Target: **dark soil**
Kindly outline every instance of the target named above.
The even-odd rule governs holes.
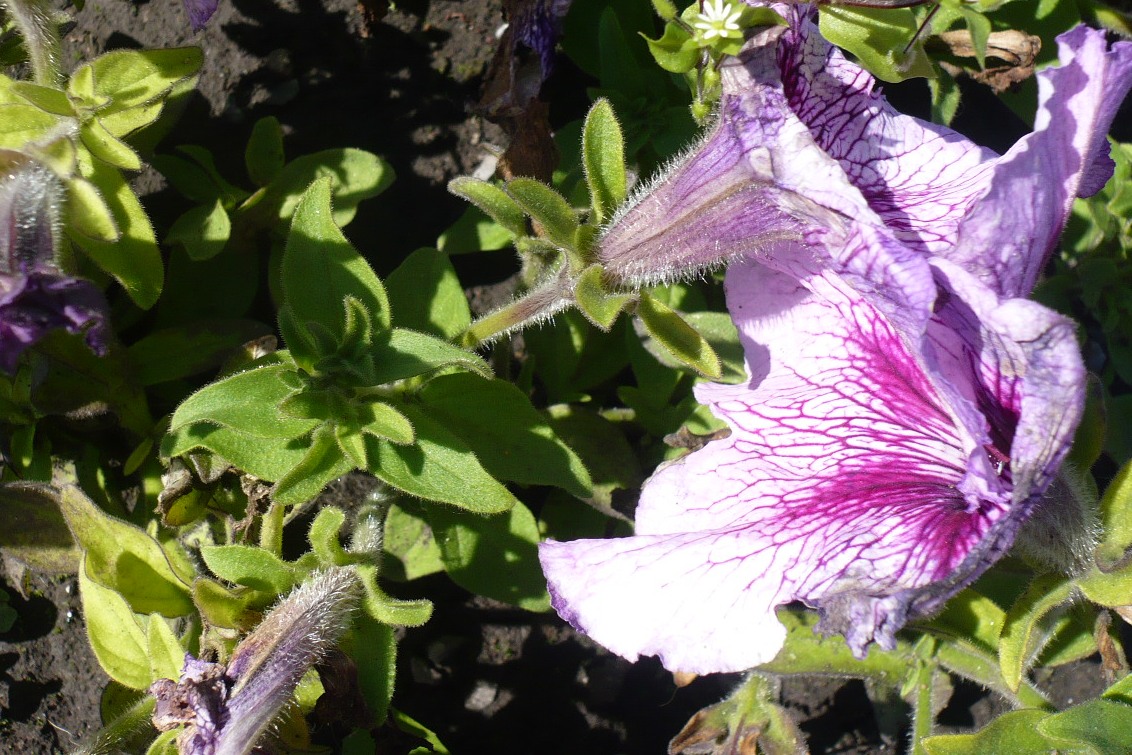
[[[448,179],[474,170],[504,139],[499,128],[472,114],[502,21],[500,0],[407,0],[379,21],[368,19],[357,0],[225,0],[205,31],[194,35],[177,0],[88,0],[66,42],[72,64],[112,48],[201,45],[206,55],[198,90],[178,127],[163,143],[164,152],[181,142],[208,145],[231,180],[242,182],[242,151],[255,119],[272,114],[285,126],[289,156],[342,145],[364,148],[386,157],[398,173],[393,189],[366,205],[346,233],[383,274],[415,247],[434,244],[436,235],[465,208],[443,189]],[[629,665],[578,636],[552,614],[535,615],[466,594],[439,575],[412,584],[412,594],[436,599],[436,615],[425,627],[407,631],[401,641],[396,706],[436,731],[453,753],[641,753],[661,753],[695,710],[721,700],[737,676],[702,677],[683,689],[652,659]],[[0,639],[0,753],[65,752],[99,725],[99,695],[106,680],[87,644],[74,580],[32,576],[28,601],[13,599],[20,621]],[[880,733],[862,684],[837,680],[792,679],[783,684],[783,703],[796,713],[815,753],[890,753],[902,750],[901,733]],[[957,727],[978,726],[1000,711],[1001,705],[976,688],[959,685],[944,720]],[[1100,668],[1086,664],[1063,671],[1053,681],[1055,698],[1064,705],[1095,695],[1102,686]],[[509,254],[476,256],[476,267],[459,271],[467,284],[491,283],[506,276]],[[157,215],[177,205],[157,173],[147,172],[138,179],[148,207]]]

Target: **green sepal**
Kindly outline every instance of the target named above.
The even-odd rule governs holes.
[[[377,568],[372,565],[357,565],[356,571],[365,589],[365,597],[363,601],[363,609],[374,619],[387,625],[410,627],[420,626],[427,622],[432,614],[433,606],[430,600],[399,600],[388,595],[377,585]]]
[[[59,117],[45,111],[35,105],[20,103],[0,104],[0,148],[18,150],[30,142],[38,140],[47,134],[59,121]]]
[[[677,360],[708,378],[719,379],[722,375],[722,365],[714,350],[704,337],[684,320],[676,311],[663,304],[643,290],[639,295],[637,314],[648,332],[656,341],[670,352]]]
[[[278,120],[273,115],[256,120],[244,154],[246,171],[250,179],[258,186],[265,187],[278,177],[285,165],[285,156],[282,129]]]
[[[550,600],[538,558],[539,533],[536,520],[524,504],[518,502],[506,512],[487,517],[437,506],[425,507],[424,514],[439,546],[446,571],[456,583],[477,594],[484,595],[531,611],[540,612],[550,610]]]
[[[487,472],[464,441],[430,416],[426,409],[406,404],[402,410],[416,429],[416,443],[412,445],[399,445],[367,435],[366,440],[371,473],[396,489],[424,499],[449,504],[481,514],[504,512],[518,501],[506,488]]]
[[[183,214],[174,222],[165,239],[166,244],[180,243],[191,260],[198,261],[207,260],[220,253],[226,246],[231,233],[231,221],[221,201],[217,199],[213,203],[200,205],[189,210]]]
[[[1099,514],[1102,526],[1103,537],[1095,552],[1097,565],[1101,570],[1110,571],[1127,559],[1132,546],[1132,460],[1122,467],[1106,489],[1100,503]]]
[[[515,237],[528,235],[526,215],[523,209],[507,192],[495,185],[488,182],[470,177],[463,176],[451,180],[448,185],[448,189],[451,193],[464,199],[471,203]]]
[[[272,600],[269,594],[263,594],[247,589],[232,590],[213,580],[205,578],[199,578],[193,582],[193,599],[204,620],[210,625],[230,629],[248,630],[255,626],[262,617],[259,610]]]
[[[520,177],[510,180],[506,185],[506,191],[516,202],[541,228],[541,234],[563,249],[568,249],[572,247],[578,225],[578,219],[573,209],[562,195],[547,185],[530,178]]]
[[[230,583],[254,589],[264,593],[279,595],[287,595],[298,583],[294,569],[278,557],[264,549],[246,545],[235,544],[204,546],[199,551],[205,564],[215,576]]]
[[[382,543],[383,551],[382,574],[390,579],[409,581],[445,570],[439,548],[428,524],[421,513],[425,506],[409,500],[401,500],[390,507],[386,515]]]
[[[603,269],[601,265],[595,264],[585,269],[577,279],[574,286],[574,298],[579,311],[596,327],[608,332],[619,315],[634,298],[631,293],[610,293],[603,280]]]
[[[359,562],[363,557],[345,550],[339,540],[339,533],[346,519],[345,512],[333,506],[329,506],[320,510],[312,523],[308,534],[311,550],[316,556],[321,567],[346,566]]]
[[[99,508],[75,486],[67,485],[60,489],[61,509],[73,536],[83,549],[85,556],[84,562],[87,576],[119,594],[136,613],[158,613],[171,617],[185,616],[194,610],[189,594],[189,575],[178,574],[159,542],[143,530],[129,523],[111,516]]]
[[[625,150],[623,133],[609,100],[603,98],[596,101],[588,113],[583,125],[582,152],[584,174],[590,192],[595,221],[599,224],[606,222],[624,201],[627,193],[627,178],[625,166]]]

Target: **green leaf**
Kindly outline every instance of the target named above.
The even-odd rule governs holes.
[[[920,741],[928,755],[988,755],[992,753],[1009,753],[1013,755],[1046,755],[1059,750],[1060,743],[1052,741],[1038,732],[1036,726],[1049,714],[1038,710],[1011,711],[1001,715],[976,734],[932,736]]]
[[[372,377],[374,384],[384,384],[427,373],[443,367],[456,367],[474,372],[487,378],[492,375],[489,365],[480,357],[472,352],[431,336],[400,328],[394,328],[388,342],[375,349],[375,370]]]
[[[274,408],[294,392],[288,377],[294,375],[294,369],[284,364],[270,364],[232,375],[209,385],[193,394],[178,407],[170,421],[170,437],[183,428],[204,422],[230,428],[244,434],[268,438],[300,438],[311,432],[319,422],[309,419],[300,419],[278,413]]]
[[[129,136],[134,136],[137,132],[156,121],[160,115],[164,105],[163,100],[111,113],[99,112],[97,119],[108,133],[119,139]],[[171,96],[176,96],[176,92],[171,92]],[[144,147],[140,147],[143,151],[147,151]]]
[[[594,264],[586,268],[577,279],[574,288],[574,298],[579,309],[591,323],[604,331],[608,331],[620,313],[633,298],[633,294],[609,292],[602,279],[603,269],[601,265]]]
[[[1045,574],[1038,576],[1005,615],[998,644],[999,663],[1004,680],[1012,691],[1017,691],[1024,675],[1053,636],[1056,621],[1063,613],[1073,595],[1073,584],[1060,574]]]
[[[67,180],[68,193],[67,214],[68,228],[82,235],[99,241],[110,242],[117,240],[121,235],[112,211],[95,185],[79,176]]]
[[[150,675],[153,680],[165,678],[175,680],[179,679],[181,669],[184,663],[185,651],[165,620],[159,614],[150,614],[146,628],[146,637],[147,655],[150,667]]]
[[[722,373],[717,381],[727,383],[738,383],[747,380],[745,357],[738,333],[729,314],[724,312],[701,311],[684,313],[683,318],[704,338],[720,358]],[[652,338],[646,338],[642,344],[654,358],[663,365],[678,369],[686,370],[687,366],[673,356],[671,352]]]
[[[457,220],[437,237],[436,248],[449,255],[504,249],[515,239],[515,235],[490,218],[475,206],[469,207]]]
[[[174,222],[164,242],[170,244],[179,243],[183,245],[189,258],[198,261],[208,259],[220,253],[226,245],[231,233],[231,221],[221,202],[218,198],[211,204],[200,205],[189,210],[183,214]]]
[[[1106,489],[1101,501],[1099,513],[1103,529],[1103,538],[1096,550],[1097,564],[1103,569],[1110,569],[1125,558],[1125,554],[1132,546],[1132,460],[1123,466]]]
[[[393,693],[396,677],[396,638],[392,626],[375,620],[365,612],[360,612],[354,617],[351,630],[345,637],[341,645],[343,651],[352,658],[357,665],[357,681],[359,689],[375,724],[380,725],[385,722]]]
[[[12,482],[0,485],[0,550],[6,556],[17,560],[38,571],[70,574],[77,570],[82,556],[62,515],[60,495],[55,489],[45,484]]]
[[[674,23],[666,24],[662,37],[655,40],[645,37],[647,43],[651,53],[659,66],[668,72],[680,74],[690,72],[698,63],[701,56],[701,49],[690,34],[682,27]]]
[[[311,500],[319,494],[326,485],[355,468],[354,464],[345,457],[335,438],[334,433],[328,425],[322,425],[313,433],[309,447],[301,460],[278,480],[272,494],[274,500],[283,504],[299,504]]]
[[[136,305],[143,309],[149,309],[157,300],[162,290],[164,274],[162,261],[151,224],[137,197],[116,168],[94,161],[84,169],[84,176],[97,186],[120,231],[120,236],[116,241],[108,242],[71,233],[71,239],[93,262],[119,282]]]
[[[225,196],[224,187],[218,183],[207,170],[195,162],[177,156],[160,154],[152,156],[149,161],[167,180],[171,186],[187,198],[197,203],[209,204]]]
[[[916,42],[906,54],[904,49],[918,32],[919,22],[910,8],[887,9],[839,6],[821,6],[819,16],[819,27],[823,37],[857,56],[864,67],[883,81],[896,82],[917,77],[931,78],[935,75],[931,62],[923,50],[922,43]]]
[[[470,177],[463,176],[451,180],[448,185],[448,191],[470,202],[515,237],[527,235],[526,214],[523,209],[508,193],[494,184]]]
[[[977,61],[980,69],[985,69],[985,59],[988,40],[992,27],[990,20],[978,10],[959,4],[959,10],[962,15],[970,34]]]
[[[950,125],[958,111],[961,100],[961,91],[957,81],[948,73],[941,70],[936,78],[927,80],[931,96],[931,118],[933,122]]]
[[[309,442],[304,439],[292,438],[273,438],[247,434],[232,429],[203,422],[184,426],[168,434],[163,441],[161,452],[167,458],[178,456],[199,448],[207,449],[242,471],[269,482],[278,480],[301,463],[307,452]]]
[[[391,505],[386,517],[382,545],[387,558],[383,561],[383,576],[403,581],[409,581],[444,570],[439,547],[428,524],[420,513],[421,506],[409,501]]]
[[[61,488],[61,508],[73,535],[85,551],[85,562],[89,577],[120,594],[136,613],[157,613],[171,617],[183,616],[193,611],[188,585],[174,570],[160,544],[144,531],[131,524],[113,517],[101,510],[76,487],[69,485]]]
[[[417,443],[411,446],[398,445],[371,437],[366,438],[371,467],[368,471],[395,488],[413,496],[449,504],[478,513],[488,514],[505,511],[517,502],[508,490],[488,473],[463,441],[421,409],[408,405],[403,409],[417,431]]]
[[[706,377],[717,379],[722,376],[722,364],[710,344],[674,310],[661,303],[642,290],[638,304],[637,313],[649,334],[678,360]]]
[[[447,255],[434,249],[422,248],[415,251],[385,279],[393,319],[399,326],[452,340],[465,331],[471,321],[471,314],[463,288]]]
[[[589,187],[595,219],[598,224],[606,222],[624,201],[627,193],[624,140],[621,127],[608,100],[600,98],[590,110],[584,122],[582,143],[583,165],[586,181]]]
[[[401,412],[389,404],[375,401],[362,406],[365,416],[361,419],[364,423],[361,428],[362,431],[376,438],[385,439],[397,444],[412,444],[415,440],[415,433],[411,423]]]
[[[506,191],[516,202],[541,228],[542,234],[564,249],[572,249],[578,226],[578,222],[575,212],[563,196],[553,189],[534,179],[520,177],[513,179],[506,184]]]
[[[35,105],[19,103],[0,104],[0,148],[18,150],[31,142],[41,138],[61,120],[56,116],[41,109]]]
[[[257,120],[253,127],[245,152],[245,164],[248,175],[257,186],[267,186],[278,177],[285,164],[285,156],[282,129],[278,120],[273,115]]]
[[[176,380],[216,369],[244,344],[271,333],[267,327],[253,320],[224,319],[220,320],[196,320],[190,324],[153,331],[128,347],[128,359],[133,376],[139,385],[147,386]]]
[[[9,86],[13,92],[37,107],[49,113],[62,116],[72,117],[76,116],[76,111],[64,91],[50,86],[45,86],[26,81],[12,81]]]
[[[234,591],[212,580],[201,578],[193,582],[193,597],[203,619],[213,626],[231,629],[249,630],[262,619],[262,615],[255,609],[264,607],[271,599],[254,591],[245,589]]]
[[[996,653],[1006,620],[1006,613],[994,600],[979,593],[973,588],[968,588],[947,602],[942,612],[928,621],[924,622],[924,626],[941,636],[975,643],[982,651]]]
[[[295,209],[294,218],[283,256],[281,275],[284,301],[297,325],[304,327],[309,322],[317,323],[341,342],[345,335],[345,323],[343,319],[343,302],[349,295],[361,302],[380,329],[384,330],[390,327],[389,303],[384,287],[366,262],[349,243],[333,219],[331,211],[331,181],[320,179],[311,185]]]
[[[111,165],[125,170],[136,171],[140,170],[142,166],[140,158],[135,151],[110,133],[105,128],[97,119],[90,119],[82,124],[79,131],[79,136],[82,143],[94,157]]]
[[[581,459],[557,436],[547,421],[531,404],[528,398],[512,384],[499,380],[486,380],[468,373],[439,376],[430,381],[418,395],[430,417],[461,437],[476,454],[484,468],[495,477],[524,484],[556,485],[581,498],[593,496],[592,482]]]
[[[1054,739],[1065,741],[1066,745],[1085,743],[1092,746],[1098,755],[1107,755],[1111,753],[1126,753],[1132,750],[1132,706],[1109,699],[1097,699],[1074,707],[1045,719],[1037,724],[1038,732]]]
[[[200,550],[201,557],[211,572],[219,578],[231,583],[251,588],[268,594],[285,595],[298,583],[294,569],[269,551],[256,547],[236,544],[219,546],[203,546]]]
[[[101,667],[115,681],[131,689],[144,690],[154,681],[148,657],[148,640],[129,604],[116,592],[100,585],[88,576],[84,561],[79,570],[79,585],[88,639]]]
[[[473,592],[537,612],[549,610],[550,600],[538,559],[539,534],[536,520],[524,504],[517,502],[508,512],[487,517],[431,506],[424,511],[439,546],[447,573],[458,584]]]
[[[870,647],[866,658],[859,660],[854,657],[844,639],[838,636],[823,636],[814,631],[818,618],[811,612],[779,608],[776,617],[787,629],[787,638],[783,648],[773,660],[756,668],[760,671],[792,675],[801,674],[863,678],[871,678],[883,683],[898,685],[908,672],[911,648],[905,642],[899,642],[895,651],[885,651],[874,645]]]
[[[103,111],[111,113],[146,104],[165,95],[180,81],[196,74],[204,61],[201,49],[194,47],[146,50],[116,50],[105,54],[77,69],[72,76],[69,91],[81,100],[99,107]],[[86,88],[77,83],[88,76],[92,84],[89,92],[82,91]]]
[[[348,225],[355,215],[357,206],[363,200],[376,196],[388,188],[394,180],[394,172],[389,164],[376,155],[362,150],[347,148],[327,150],[300,157],[290,162],[274,177],[258,207],[285,222],[290,220],[304,194],[313,183],[324,179],[328,181],[333,199],[333,221],[340,227]]]
[[[593,500],[603,507],[611,506],[613,490],[632,489],[640,484],[643,477],[636,455],[619,428],[598,414],[582,407],[563,405],[557,405],[547,409],[550,426],[579,456],[588,470],[593,482]]]

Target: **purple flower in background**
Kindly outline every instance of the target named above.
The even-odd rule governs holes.
[[[97,354],[105,353],[108,330],[105,300],[100,290],[88,281],[62,275],[53,264],[58,233],[57,222],[63,189],[58,179],[44,167],[23,165],[0,177],[0,370],[13,374],[22,353],[54,329],[63,328],[74,334],[85,333],[86,344]]]
[[[347,626],[360,594],[357,577],[351,570],[339,568],[318,573],[281,601],[235,649],[227,665],[198,660],[187,654],[179,682],[163,678],[152,685],[149,692],[158,699],[152,719],[159,730],[187,727],[178,738],[178,751],[183,755],[244,755],[254,750],[261,736],[290,699],[303,675],[335,645]]]
[[[183,0],[184,7],[189,18],[190,24],[193,31],[199,31],[204,28],[207,23],[217,10],[219,0]]]
[[[633,538],[544,543],[539,551],[555,607],[567,620],[621,656],[658,655],[668,669],[701,673],[741,670],[773,659],[786,635],[773,610],[799,600],[820,612],[819,630],[843,634],[854,653],[863,657],[871,641],[889,649],[906,621],[932,613],[1003,555],[1052,482],[1081,416],[1085,375],[1071,322],[1026,298],[1056,243],[1074,198],[1096,192],[1112,172],[1104,134],[1132,80],[1132,43],[1107,44],[1102,33],[1080,27],[1060,37],[1061,66],[1039,74],[1040,108],[1034,131],[1001,158],[945,128],[898,114],[873,90],[873,79],[824,41],[801,10],[788,27],[764,30],[724,69],[720,121],[699,147],[613,220],[598,245],[607,272],[626,280],[662,279],[689,268],[732,262],[725,279],[728,306],[744,346],[750,381],[737,385],[701,385],[695,394],[732,428],[730,435],[659,470],[643,487]]]

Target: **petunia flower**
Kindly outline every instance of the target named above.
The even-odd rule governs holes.
[[[259,739],[288,703],[303,675],[335,645],[348,625],[359,596],[359,584],[353,571],[339,568],[319,572],[280,602],[248,636],[237,645],[227,665],[194,658],[187,653],[180,680],[160,679],[149,688],[157,700],[152,722],[161,731],[185,727],[178,739],[178,751],[183,755],[243,755],[255,751]]]
[[[23,352],[41,339],[51,330],[62,328],[73,334],[84,334],[87,345],[96,353],[104,354],[109,333],[106,302],[101,291],[89,281],[64,275],[55,266],[54,259],[59,236],[58,219],[64,190],[57,178],[44,167],[23,164],[11,167],[8,173],[0,177],[0,370],[13,374]]]
[[[659,470],[643,487],[632,538],[544,543],[539,551],[555,609],[575,626],[626,659],[657,654],[668,669],[701,673],[741,670],[773,659],[786,639],[775,608],[798,600],[819,611],[819,631],[843,634],[855,656],[864,657],[871,642],[890,649],[907,621],[932,614],[1005,553],[1052,483],[1081,416],[1085,373],[1070,321],[1025,298],[1056,244],[1074,197],[1097,192],[1111,172],[1105,134],[1132,80],[1132,43],[1107,44],[1102,33],[1081,27],[1060,36],[1060,66],[1039,74],[1040,107],[1034,131],[1000,157],[948,129],[901,115],[873,90],[873,79],[820,38],[805,12],[798,11],[788,27],[761,31],[724,70],[720,117],[705,141],[615,218],[598,244],[608,274],[634,282],[669,278],[691,268],[730,263],[725,283],[728,306],[744,346],[749,380],[739,385],[700,385],[695,396],[729,425],[732,434]]]
[[[219,4],[219,0],[183,0],[184,7],[190,21],[190,25],[194,32],[202,30],[215,13]]]

